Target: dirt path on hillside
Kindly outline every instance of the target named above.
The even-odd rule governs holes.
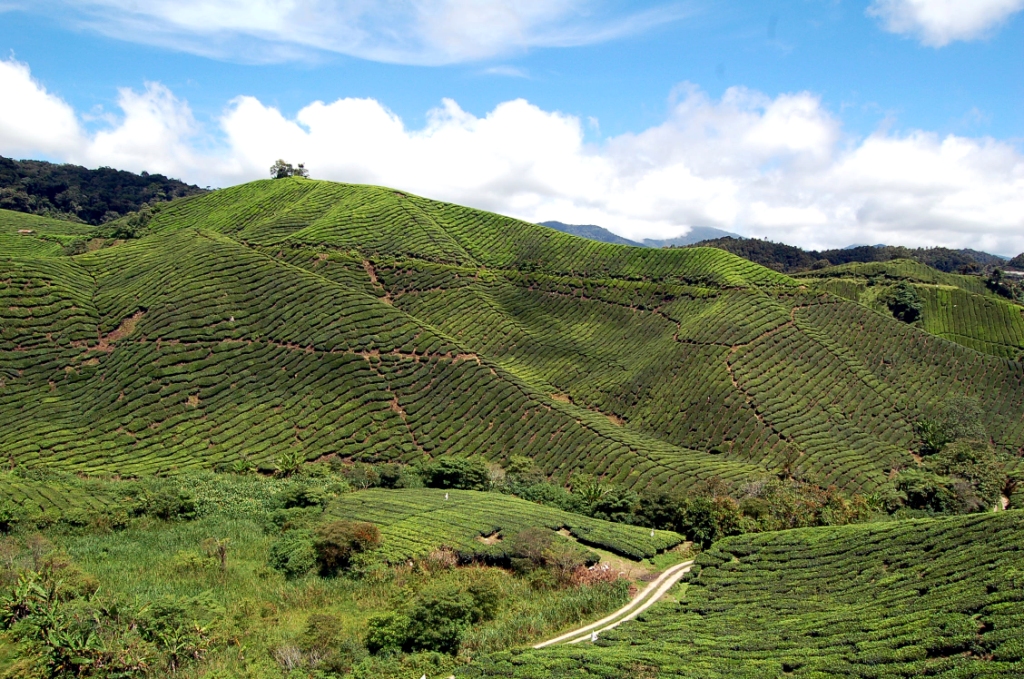
[[[612,629],[623,622],[634,618],[662,598],[695,563],[691,560],[674,566],[668,569],[646,587],[638,596],[621,608],[602,619],[549,640],[535,645],[533,648],[538,649],[564,642],[574,643],[593,638],[593,635]]]

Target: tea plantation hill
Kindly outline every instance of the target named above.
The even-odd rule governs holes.
[[[1012,511],[965,517],[795,530],[724,539],[699,557],[678,604],[660,603],[633,622],[601,635],[597,643],[500,653],[476,659],[460,677],[534,679],[549,678],[691,677],[705,679],[781,677],[1024,677],[1024,574],[1019,565],[1024,543],[1024,512]]]
[[[686,487],[713,475],[733,484],[787,465],[811,479],[868,492],[885,481],[894,465],[911,465],[916,423],[952,394],[978,397],[993,445],[1018,455],[1024,445],[1024,364],[953,342],[827,291],[712,248],[660,250],[591,242],[513,219],[381,188],[285,178],[248,184],[166,204],[155,211],[143,238],[73,257],[37,250],[0,254],[0,451],[18,465],[51,465],[72,471],[141,474],[229,464],[244,457],[268,469],[282,455],[414,460],[443,453],[498,460],[525,453],[558,479],[581,470],[629,485]]]
[[[887,314],[886,296],[900,283],[911,284],[922,302],[921,316],[916,325],[931,333],[988,354],[1021,360],[1024,355],[1024,308],[992,291],[981,277],[944,273],[923,264],[908,260],[893,260],[888,262],[848,264],[801,274],[798,279],[816,284],[818,288],[871,307]]]

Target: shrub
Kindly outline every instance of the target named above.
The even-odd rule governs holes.
[[[702,497],[692,498],[686,501],[681,518],[680,532],[686,534],[690,539],[704,547],[721,538],[740,533],[740,513],[738,504],[731,498],[725,496],[716,498]]]
[[[0,499],[0,533],[9,533],[20,519],[24,517],[21,508],[6,498]]]
[[[468,592],[453,584],[432,587],[422,593],[417,599],[409,614],[405,639],[403,645],[404,651],[435,651],[452,655],[457,654],[465,633],[474,620],[476,608],[473,596]]]
[[[942,452],[929,459],[926,468],[934,473],[951,477],[964,483],[953,483],[953,488],[957,501],[957,510],[963,512],[981,511],[993,507],[1008,484],[1009,479],[998,457],[988,444],[960,440],[946,446]]]
[[[345,633],[342,620],[336,616],[319,614],[312,614],[307,620],[306,625],[298,640],[298,646],[307,665],[329,675],[343,675],[349,672],[354,664],[363,658],[366,652],[353,636]]]
[[[364,522],[336,521],[318,527],[314,532],[313,549],[317,566],[322,575],[330,576],[346,568],[354,555],[378,547],[381,542],[380,532],[374,524]]]
[[[896,488],[906,496],[906,506],[911,509],[933,512],[940,512],[953,511],[957,505],[956,496],[951,486],[951,479],[918,469],[910,469],[899,474],[896,479]]]
[[[190,520],[196,518],[197,508],[194,498],[188,493],[166,481],[158,481],[143,487],[137,497],[130,500],[129,505],[133,514],[150,516],[164,520]]]
[[[427,487],[449,489],[486,490],[490,489],[490,473],[486,465],[480,461],[460,458],[442,458],[428,464],[423,467],[420,473]]]
[[[281,508],[285,509],[315,507],[321,507],[327,504],[330,498],[329,494],[323,487],[315,487],[303,482],[297,482],[287,487],[275,497],[275,504]]]
[[[597,562],[599,558],[582,547],[545,528],[528,528],[518,533],[510,538],[510,555],[513,567],[517,571],[525,574],[541,569],[546,570],[556,585],[565,586],[571,584],[573,573],[580,567]]]
[[[368,628],[366,638],[366,646],[368,651],[375,655],[379,654],[396,653],[401,651],[406,642],[410,621],[408,617],[402,614],[393,612],[372,616],[368,620]]]
[[[284,532],[271,546],[269,552],[269,565],[289,578],[296,578],[307,574],[317,565],[316,554],[314,550],[314,540],[310,531],[297,530]]]

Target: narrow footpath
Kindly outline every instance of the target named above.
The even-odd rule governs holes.
[[[633,599],[623,607],[603,619],[536,645],[532,648],[538,649],[562,643],[577,643],[588,640],[594,641],[598,635],[636,617],[663,597],[691,568],[695,561],[691,560],[676,565],[668,569],[646,587]]]

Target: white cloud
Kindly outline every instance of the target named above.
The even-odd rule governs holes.
[[[867,13],[881,20],[885,29],[893,33],[915,35],[925,46],[942,47],[957,40],[972,40],[983,36],[1014,14],[1024,9],[1024,0],[874,0]]]
[[[680,87],[666,121],[639,133],[622,135],[596,145],[585,142],[583,120],[517,100],[502,103],[482,118],[471,114],[449,99],[430,113],[423,129],[408,129],[400,118],[372,98],[310,103],[292,119],[250,96],[232,100],[221,119],[215,144],[201,134],[186,105],[160,84],[148,84],[143,91],[121,90],[121,115],[113,126],[95,134],[83,130],[69,106],[32,80],[26,65],[0,61],[0,87],[19,94],[0,105],[0,155],[41,153],[80,163],[162,172],[196,183],[223,186],[266,176],[275,158],[306,163],[316,178],[382,185],[528,219],[598,224],[633,238],[674,236],[697,224],[810,247],[836,247],[858,242],[971,247],[1007,255],[1024,251],[1024,156],[1012,145],[992,139],[936,135],[922,130],[900,135],[883,131],[861,140],[844,135],[840,122],[810,92],[771,96],[735,87],[715,101],[694,86]]]
[[[520,78],[529,78],[528,72],[521,68],[505,65],[500,65],[484,69],[483,73],[489,75],[493,75]]]
[[[77,148],[82,132],[73,109],[58,97],[48,93],[44,87],[30,78],[29,66],[12,60],[0,61],[0,92],[4,92],[3,101],[0,105],[0,146],[8,155],[23,153],[64,154],[77,152]]]
[[[30,11],[61,12],[66,20],[116,39],[147,43],[206,56],[256,62],[271,62],[307,57],[320,50],[385,62],[427,65],[448,64],[500,57],[536,47],[561,47],[596,43],[642,32],[654,26],[679,19],[686,13],[681,5],[669,4],[638,12],[628,9],[602,11],[609,3],[596,0],[348,0],[132,0],[39,0],[21,5]]]

